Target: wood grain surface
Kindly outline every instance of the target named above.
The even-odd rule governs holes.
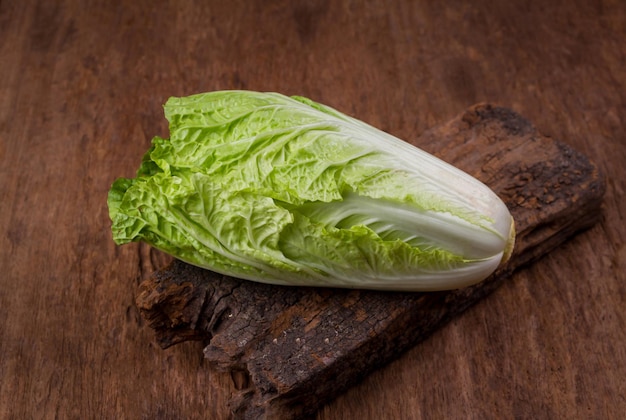
[[[115,246],[111,239],[105,196],[115,177],[132,175],[152,136],[167,134],[161,106],[168,97],[211,90],[237,88],[305,95],[328,104],[405,139],[417,139],[424,130],[447,121],[474,103],[487,102],[509,107],[527,118],[544,134],[560,140],[593,159],[607,178],[607,190],[600,223],[514,276],[499,289],[393,363],[369,376],[316,414],[319,419],[526,418],[621,418],[626,409],[626,250],[626,199],[626,4],[622,1],[407,1],[144,1],[0,0],[0,419],[38,418],[228,419],[227,400],[237,390],[230,375],[207,369],[200,343],[185,343],[162,351],[134,304],[138,283],[168,258],[141,245]],[[436,144],[420,144],[425,150],[436,150]]]

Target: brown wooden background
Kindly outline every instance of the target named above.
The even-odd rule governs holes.
[[[367,378],[320,412],[317,419],[528,418],[620,418],[626,410],[626,231],[624,223],[626,176],[626,3],[621,0],[591,1],[333,1],[46,1],[0,0],[0,419],[42,418],[227,419],[226,399],[234,389],[230,376],[213,372],[203,361],[200,343],[187,343],[162,351],[133,305],[137,284],[165,259],[144,245],[114,246],[105,202],[109,186],[117,176],[132,176],[152,136],[168,134],[161,106],[169,96],[235,88],[305,95],[333,106],[403,138],[413,138],[431,126],[449,120],[470,105],[483,100],[512,108],[532,121],[541,132],[563,141],[591,157],[607,175],[607,192],[602,222],[515,276],[499,290],[395,362]]]

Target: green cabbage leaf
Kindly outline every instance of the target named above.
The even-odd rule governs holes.
[[[514,240],[514,222],[504,203],[484,184],[445,162],[393,136],[335,110],[302,97],[246,91],[220,91],[169,99],[163,108],[170,128],[170,139],[155,137],[134,178],[116,180],[107,196],[113,236],[117,245],[141,240],[181,260],[225,275],[272,284],[414,291],[446,290],[463,287],[484,280],[510,255]]]

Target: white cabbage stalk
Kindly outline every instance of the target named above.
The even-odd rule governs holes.
[[[411,291],[430,291],[460,288],[482,281],[511,256],[515,236],[513,219],[503,202],[487,186],[451,165],[391,135],[306,98],[245,91],[221,91],[168,100],[164,112],[170,124],[170,140],[155,137],[134,179],[119,179],[113,184],[108,201],[114,241],[119,244],[142,240],[186,262],[230,276],[271,284]]]

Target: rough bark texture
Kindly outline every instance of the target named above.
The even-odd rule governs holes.
[[[231,403],[236,419],[297,418],[315,413],[321,406],[377,368],[389,362],[502,284],[514,270],[542,256],[582,229],[588,228],[599,219],[605,186],[597,168],[584,156],[563,143],[544,137],[526,120],[509,109],[479,103],[450,122],[427,131],[417,142],[434,146],[429,150],[485,182],[506,202],[516,220],[517,234],[516,248],[510,261],[482,283],[462,290],[432,293],[399,293],[317,288],[294,288],[266,285],[226,277],[176,261],[156,272],[140,285],[137,302],[141,312],[155,330],[158,343],[165,348],[185,340],[204,340],[207,344],[203,355],[218,369],[232,372],[240,392]]]

